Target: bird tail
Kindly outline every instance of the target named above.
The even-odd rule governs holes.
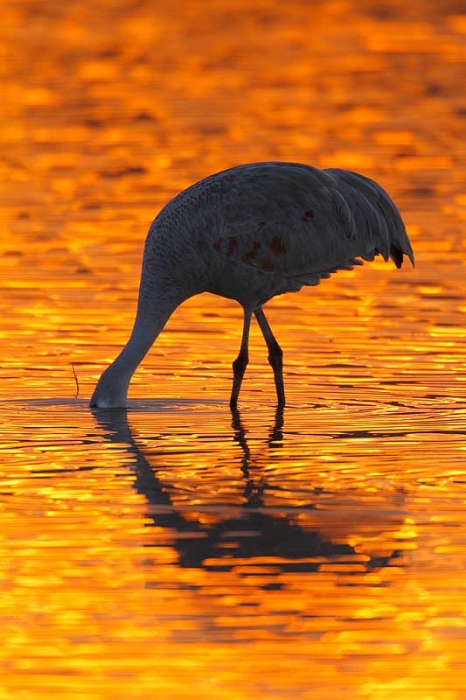
[[[377,205],[384,215],[388,225],[390,237],[389,257],[393,261],[397,268],[402,268],[404,254],[408,257],[413,267],[415,263],[413,250],[407,234],[405,226],[400,213],[395,204],[386,191],[374,182],[373,184],[377,187],[379,194],[377,201]]]
[[[353,216],[356,227],[359,233],[365,233],[366,251],[359,253],[364,260],[371,260],[379,253],[386,261],[390,258],[399,269],[402,265],[405,254],[414,266],[414,254],[400,212],[386,191],[376,182],[362,175],[349,171],[337,169],[329,169],[325,171],[336,180],[340,193],[344,198]]]

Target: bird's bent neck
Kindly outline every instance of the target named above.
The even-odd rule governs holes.
[[[174,309],[179,305],[177,301],[161,303],[157,309],[147,305],[140,299],[137,315],[131,335],[126,345],[114,361],[102,374],[91,399],[91,406],[106,408],[119,407],[125,407],[126,403],[129,384],[132,376],[167,322]]]

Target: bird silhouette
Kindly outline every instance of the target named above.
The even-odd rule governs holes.
[[[314,285],[338,270],[352,268],[379,255],[401,267],[405,254],[414,265],[413,252],[399,211],[387,193],[374,181],[357,173],[335,168],[321,170],[304,164],[280,162],[265,162],[238,166],[207,177],[181,192],[164,207],[152,223],[145,242],[136,318],[129,341],[116,359],[102,374],[91,399],[90,407],[125,407],[131,377],[174,311],[183,301],[199,293],[208,292],[237,301],[244,308],[243,330],[239,354],[233,363],[233,384],[229,406],[236,407],[243,377],[248,363],[248,341],[252,314],[256,318],[268,348],[268,358],[274,374],[278,405],[284,407],[283,354],[264,314],[263,305],[276,295],[299,290],[305,285]]]

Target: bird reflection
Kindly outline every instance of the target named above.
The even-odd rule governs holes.
[[[145,497],[150,505],[147,516],[152,525],[169,531],[181,567],[201,567],[207,570],[231,570],[239,559],[272,556],[280,561],[277,571],[317,571],[324,560],[331,561],[337,558],[354,556],[356,552],[353,546],[342,541],[341,532],[337,542],[332,542],[330,534],[301,526],[295,514],[289,515],[283,511],[277,512],[266,507],[267,482],[264,476],[255,477],[255,460],[248,443],[247,433],[238,410],[232,410],[233,440],[241,446],[240,470],[244,478],[243,502],[238,513],[238,504],[234,502],[234,515],[228,516],[227,509],[213,522],[204,523],[202,517],[194,517],[191,509],[189,520],[175,504],[173,496],[177,488],[166,479],[158,476],[157,463],[150,462],[136,441],[126,409],[101,409],[94,412],[95,420],[109,442],[125,445],[131,460],[130,468],[134,471],[134,489]],[[283,445],[284,408],[277,408],[274,422],[269,432],[267,443],[270,450],[280,449]],[[395,556],[399,567],[401,552],[394,551],[385,557],[369,557],[364,564],[368,571],[388,565]],[[313,510],[316,506],[310,502],[306,509]]]
[[[251,452],[246,437],[246,430],[242,422],[240,413],[237,408],[231,408],[232,418],[232,425],[234,432],[234,440],[241,446],[243,453],[241,470],[247,481],[244,495],[246,500],[245,507],[260,507],[264,505],[261,496],[264,486],[263,479],[257,485],[251,477],[250,470],[250,466],[252,462]],[[270,432],[268,444],[270,449],[275,449],[283,438],[282,428],[284,421],[284,408],[279,406],[276,409],[274,427]]]

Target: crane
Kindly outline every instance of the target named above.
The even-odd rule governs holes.
[[[278,406],[284,406],[283,354],[263,311],[263,305],[277,295],[298,291],[305,285],[315,285],[340,269],[349,269],[380,254],[386,262],[390,258],[399,269],[406,255],[414,266],[414,255],[400,214],[395,204],[380,185],[363,175],[337,168],[319,169],[304,164],[283,162],[262,162],[237,166],[212,175],[192,185],[173,198],[160,212],[151,225],[145,243],[136,317],[129,340],[117,358],[101,375],[90,402],[90,407],[125,407],[131,377],[176,308],[186,299],[203,292],[209,292],[238,302],[243,308],[243,328],[239,353],[233,364],[233,381],[230,406],[236,408],[244,374],[248,363],[248,341],[252,315],[256,318],[268,349],[268,358],[274,374]]]

